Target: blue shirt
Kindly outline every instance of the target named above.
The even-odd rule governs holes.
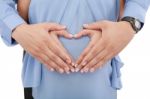
[[[29,10],[29,22],[30,24],[34,24],[44,22],[53,22],[65,25],[68,27],[68,31],[73,34],[78,33],[81,29],[83,24],[87,23],[91,23],[96,21],[105,20],[116,21],[118,17],[119,11],[119,0],[31,0],[31,2]],[[15,3],[16,5],[17,0],[0,0],[0,22],[1,36],[4,42],[8,45],[15,45],[18,43],[13,40],[11,36],[12,32],[13,29],[19,25],[25,23],[25,22],[18,14],[15,8]],[[43,64],[42,64],[37,60],[27,53],[25,53],[25,55],[23,59],[23,66],[22,79],[24,87],[36,87],[40,85],[42,73],[41,71],[42,67]],[[122,16],[129,16],[134,17],[138,19],[143,22],[144,22],[145,15],[148,8],[148,6],[150,2],[150,0],[126,0],[124,15]],[[89,38],[88,37],[84,37],[80,39],[76,40],[73,39],[71,40],[66,39],[62,37],[60,39],[64,46],[70,53],[75,59],[77,58],[89,42]],[[111,85],[114,88],[121,88],[120,75],[120,68],[121,68],[123,64],[120,59],[119,56],[115,56],[111,61],[112,69],[112,74],[110,79]]]

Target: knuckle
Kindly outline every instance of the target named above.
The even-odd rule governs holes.
[[[64,61],[70,60],[72,59],[68,56],[65,55],[62,57]]]
[[[48,63],[50,67],[54,68],[55,70],[57,67],[55,63],[51,61],[51,62]]]
[[[46,57],[46,58],[43,59],[45,62],[49,64],[52,63],[50,59]]]
[[[30,52],[33,56],[38,57],[39,57],[39,53],[37,53],[37,50],[30,50]]]
[[[37,45],[36,45],[38,48],[38,50],[44,47],[42,46],[45,46],[45,44],[42,39],[40,42],[39,41]]]
[[[84,52],[80,57],[80,59],[83,59],[87,54],[87,52]]]
[[[46,37],[42,37],[44,38],[41,40],[41,44],[47,44],[49,41],[50,40]]]
[[[103,39],[101,43],[102,46],[106,46],[107,44],[107,40],[105,39]]]
[[[53,48],[55,49],[54,52],[55,53],[60,56],[63,57],[64,57],[64,54],[57,48]]]
[[[50,65],[50,66],[55,67],[55,64],[50,60],[46,62]]]
[[[106,60],[106,57],[104,57],[103,60],[102,60],[100,65],[103,65]]]
[[[40,52],[45,48],[45,44],[41,42],[40,42],[37,47],[36,51],[40,51]]]
[[[89,53],[90,56],[95,55],[97,51],[97,49],[94,50],[90,52],[92,53]]]
[[[114,51],[114,49],[115,49],[113,45],[111,44],[109,47],[109,51]]]
[[[56,56],[53,54],[51,54],[50,57],[52,60],[56,60]]]
[[[114,57],[117,53],[113,51],[109,56],[110,57]]]
[[[95,44],[93,42],[89,48],[91,49]]]
[[[93,62],[91,62],[85,67],[89,67],[88,68],[92,66],[93,64]]]
[[[62,62],[60,58],[56,57],[55,60],[58,64],[62,64]]]
[[[100,61],[101,57],[101,56],[97,57],[93,60],[93,62],[97,62]]]

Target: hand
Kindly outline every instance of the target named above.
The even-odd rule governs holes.
[[[70,65],[72,61],[69,55],[61,49],[63,47],[57,44],[58,42],[54,36],[53,35],[61,36],[65,36],[67,38],[72,38],[72,35],[65,31],[65,28],[67,27],[64,26],[52,23],[43,23],[41,24],[35,24],[31,25],[23,24],[19,26],[13,31],[12,36],[24,49],[34,57],[44,64],[52,71],[56,70],[57,71],[61,73],[65,73],[63,72],[69,73],[70,69],[72,69],[72,66]],[[53,32],[53,31],[57,31],[58,32]]]
[[[71,61],[73,60],[69,61],[71,60],[69,59],[73,59],[71,55],[70,57],[70,55],[64,47],[58,38],[60,37],[58,36],[62,36],[66,38],[70,38],[70,36],[73,37],[71,36],[73,35],[68,35],[69,33],[65,30],[61,30],[57,31],[52,31],[49,33],[50,37],[49,40],[50,38],[50,43],[53,43],[51,44],[55,46],[56,47],[51,47],[51,50],[53,50],[53,52],[61,58],[62,58],[62,59],[66,57],[67,58],[68,56],[68,61],[66,58],[66,63],[67,61],[68,65],[70,65],[70,69],[72,73],[73,72],[75,71],[74,68],[74,63]],[[63,68],[63,64],[62,62],[62,66]],[[55,57],[54,60],[56,60]],[[67,73],[69,73],[68,71]]]
[[[95,45],[97,42],[98,41],[101,39],[101,34],[102,36],[101,31],[97,30],[95,30],[83,29],[82,31],[75,35],[73,36],[78,39],[79,38],[81,38],[83,36],[89,36],[90,37],[90,41],[88,45],[81,54],[77,61],[76,60],[76,64],[79,64],[78,67],[77,65],[75,71],[77,72],[83,68],[83,65],[80,64],[82,61],[82,60],[90,51]]]
[[[93,47],[92,45],[89,51],[83,52],[84,54],[83,53],[77,61],[78,67],[77,65],[77,70],[81,70],[82,74],[84,72],[89,72],[87,71],[93,72],[97,69],[99,68],[106,62],[115,56],[124,49],[134,36],[135,32],[132,28],[130,24],[127,22],[117,22],[105,21],[101,21],[103,22],[98,22],[90,24],[83,25],[86,30],[90,29],[97,30],[101,32],[100,39],[96,40],[93,43]],[[85,34],[84,32],[80,32],[80,33],[76,35],[80,35]],[[96,33],[92,34],[95,35],[96,35]]]

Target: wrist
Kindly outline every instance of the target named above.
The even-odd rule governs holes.
[[[132,27],[130,23],[126,21],[122,21],[118,22],[120,24],[118,25],[124,28],[123,30],[124,30],[128,33],[135,34],[136,32]]]
[[[19,32],[19,34],[22,32],[23,28],[28,26],[28,24],[26,23],[24,23],[20,25],[15,28],[12,32],[12,38],[15,39]]]
[[[134,18],[135,17],[125,16],[127,17],[123,17],[120,21],[125,21],[129,23],[130,23],[130,24],[135,32],[138,33],[142,28],[144,24],[144,23],[142,22],[138,19]]]

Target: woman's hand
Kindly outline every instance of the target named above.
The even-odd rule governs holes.
[[[57,71],[61,73],[65,73],[63,72],[69,73],[71,69],[72,71],[73,69],[73,68],[70,64],[72,63],[72,59],[71,58],[64,49],[63,46],[62,47],[60,43],[57,39],[57,36],[63,36],[70,39],[71,37],[72,39],[72,35],[65,31],[66,27],[58,24],[50,23],[44,23],[40,24],[35,24],[31,25],[23,24],[19,26],[13,31],[12,36],[24,49],[34,57],[44,64],[52,71],[56,70]],[[56,32],[53,32],[54,31]]]
[[[101,39],[101,34],[102,36],[101,31],[97,30],[84,29],[73,37],[77,38],[81,38],[83,36],[89,36],[90,37],[90,41],[88,45],[81,54],[79,58],[77,59],[76,63],[76,67],[75,71],[77,72],[83,68],[84,67],[80,64],[85,56],[86,56],[95,45],[97,42],[98,41]]]
[[[134,36],[135,31],[134,31],[129,23],[124,21],[120,22],[102,21],[103,22],[98,22],[90,24],[88,24],[84,25],[85,30],[83,30],[86,32],[83,32],[81,31],[78,35],[77,33],[77,37],[79,37],[87,33],[89,33],[85,31],[91,31],[91,34],[96,35],[99,33],[99,39],[92,41],[92,46],[90,41],[90,44],[91,45],[88,49],[88,52],[86,49],[77,61],[77,67],[76,71],[81,70],[81,72],[89,72],[87,71],[93,72],[100,67],[106,62],[115,56],[124,49]],[[91,30],[96,30],[100,32],[92,32]],[[93,37],[90,39],[94,39],[94,35]]]
[[[49,37],[51,45],[54,45],[56,47],[50,47],[51,50],[63,60],[65,61],[66,59],[66,64],[67,62],[70,68],[68,69],[72,71],[71,72],[74,72],[75,70],[73,64],[74,64],[72,60],[70,59],[73,59],[71,55],[70,57],[70,55],[67,51],[62,44],[59,39],[59,36],[63,36],[63,37],[71,39],[73,36],[74,35],[70,35],[66,30],[56,30],[58,31],[53,31],[49,32],[50,37],[49,35]],[[65,65],[63,61],[63,63],[59,62],[61,63],[57,65],[61,65],[63,69]],[[55,58],[52,60],[57,61],[57,59]],[[66,58],[65,60],[63,59]],[[70,73],[70,72],[66,72],[69,73]]]

